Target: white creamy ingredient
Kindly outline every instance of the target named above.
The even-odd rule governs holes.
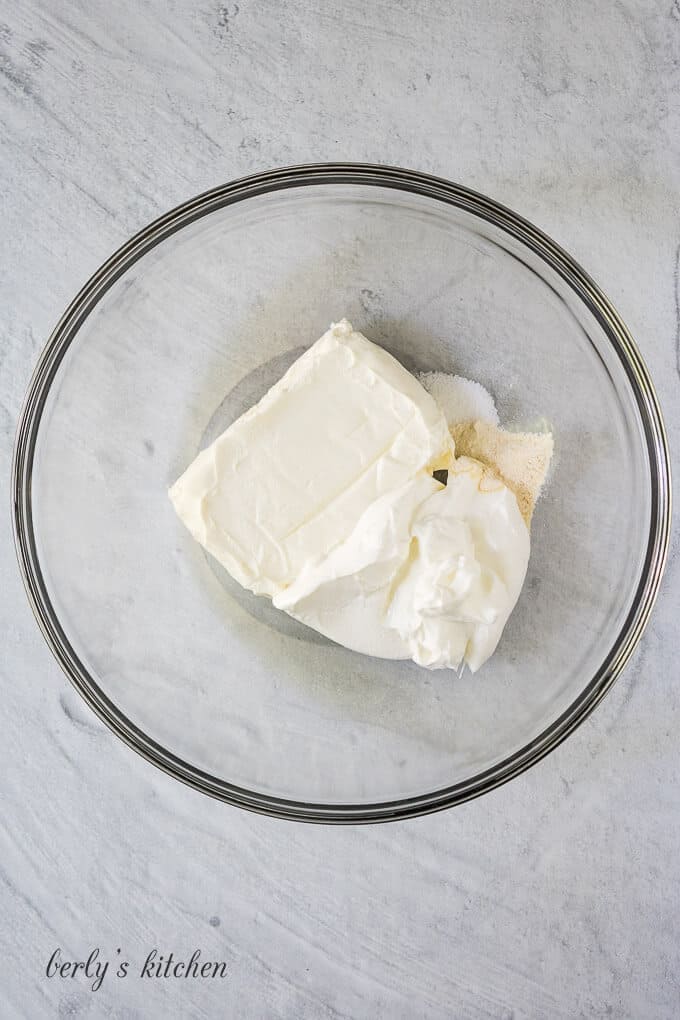
[[[458,667],[463,658],[474,672],[493,652],[522,586],[529,553],[529,536],[513,494],[475,461],[453,460],[453,446],[444,415],[419,382],[394,359],[341,320],[313,345],[269,392],[196,459],[169,492],[176,511],[190,531],[247,589],[272,597],[274,605],[349,648],[384,658],[408,658],[430,668]],[[450,469],[446,488],[431,476],[439,467]]]
[[[495,650],[507,620],[519,596],[526,574],[530,549],[529,533],[512,492],[474,460],[462,457],[449,470],[447,487],[434,494],[419,507],[412,528],[412,543],[416,548],[405,568],[386,614],[386,623],[400,634],[408,646],[411,657],[420,665],[437,668],[465,661],[474,673]]]
[[[467,421],[486,421],[495,425],[499,425],[499,416],[492,396],[480,383],[463,377],[442,372],[425,372],[419,374],[418,379],[439,405],[450,427]]]
[[[343,319],[302,355],[257,404],[233,423],[210,447],[201,452],[169,492],[173,505],[190,532],[242,585],[258,594],[275,595],[296,580],[307,565],[320,562],[351,534],[362,514],[375,500],[401,487],[404,483],[446,461],[453,446],[444,415],[414,377],[388,353],[370,342]]]
[[[387,658],[410,658],[409,644],[396,629],[386,626],[385,615],[389,606],[393,583],[409,556],[413,523],[421,506],[433,494],[443,490],[443,486],[427,473],[421,473],[397,490],[381,497],[366,509],[352,534],[323,560],[304,569],[296,582],[273,598],[274,605],[341,644],[370,655]]]

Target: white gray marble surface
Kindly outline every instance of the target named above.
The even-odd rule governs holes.
[[[680,559],[676,532],[663,589],[649,629],[626,673],[594,716],[541,765],[490,796],[452,811],[398,825],[347,829],[302,826],[241,813],[182,788],[124,747],[81,703],[50,656],[29,611],[17,572],[7,510],[0,531],[3,733],[0,749],[0,1015],[4,1018],[77,1017],[488,1018],[674,1018],[680,1015],[680,833],[679,670]],[[673,449],[680,445],[680,4],[671,0],[467,2],[400,0],[288,0],[277,2],[52,0],[0,0],[0,409],[2,489],[7,493],[14,426],[32,366],[58,315],[83,281],[116,246],[157,214],[211,185],[275,164],[344,159],[402,164],[456,179],[501,200],[544,227],[591,270],[632,328],[658,387]],[[186,958],[194,948],[228,963],[228,978],[219,981],[143,980],[133,973],[153,945]],[[133,966],[126,981],[108,975],[95,993],[84,979],[46,978],[44,966],[57,945],[68,959],[83,959],[94,946],[113,959],[118,947]]]

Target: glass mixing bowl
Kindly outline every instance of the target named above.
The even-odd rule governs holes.
[[[462,187],[414,172],[377,166],[335,164],[276,170],[226,185],[192,200],[148,226],[112,257],[83,288],[54,331],[36,367],[18,430],[13,478],[16,543],[29,597],[47,641],[76,689],[114,732],[153,763],[205,793],[256,811],[315,821],[369,821],[393,819],[457,804],[514,777],[552,749],[586,717],[618,676],[646,624],[659,583],[668,542],[670,506],[668,452],[659,408],[643,362],[621,319],[587,274],[549,238],[512,212]],[[531,559],[525,587],[495,655],[476,675],[426,671],[411,663],[370,659],[331,643],[239,587],[191,538],[173,512],[166,490],[201,449],[266,391],[307,345],[343,316],[411,369],[454,371],[483,383],[496,398],[503,425],[530,426],[547,419],[557,442],[549,484],[533,518]]]

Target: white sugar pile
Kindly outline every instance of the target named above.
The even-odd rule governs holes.
[[[427,372],[419,374],[419,380],[425,389],[430,393],[441,409],[450,427],[468,421],[483,421],[498,425],[499,418],[493,398],[481,384],[463,377],[442,372]]]

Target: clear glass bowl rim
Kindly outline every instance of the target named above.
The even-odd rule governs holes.
[[[143,228],[107,260],[85,284],[59,320],[39,358],[29,385],[16,431],[11,484],[14,537],[22,577],[31,607],[50,649],[76,690],[110,729],[148,761],[180,781],[219,800],[257,812],[300,821],[332,823],[362,823],[394,820],[420,815],[457,805],[487,792],[522,773],[560,744],[594,709],[617,679],[640,639],[658,593],[668,551],[671,516],[670,456],[664,424],[654,387],[633,338],[612,304],[578,263],[543,232],[506,207],[459,184],[412,170],[375,164],[331,163],[277,168],[226,183],[186,201]],[[34,456],[42,413],[62,359],[86,318],[114,282],[148,251],[190,223],[218,209],[269,192],[325,184],[345,184],[393,189],[456,206],[490,223],[521,242],[561,276],[599,322],[625,370],[641,417],[650,462],[651,518],[644,566],[630,611],[600,668],[569,707],[539,736],[500,763],[466,781],[416,797],[364,805],[309,803],[279,798],[240,787],[201,771],[154,741],[121,712],[106,695],[78,657],[60,623],[46,589],[37,552],[33,525],[31,485]]]

